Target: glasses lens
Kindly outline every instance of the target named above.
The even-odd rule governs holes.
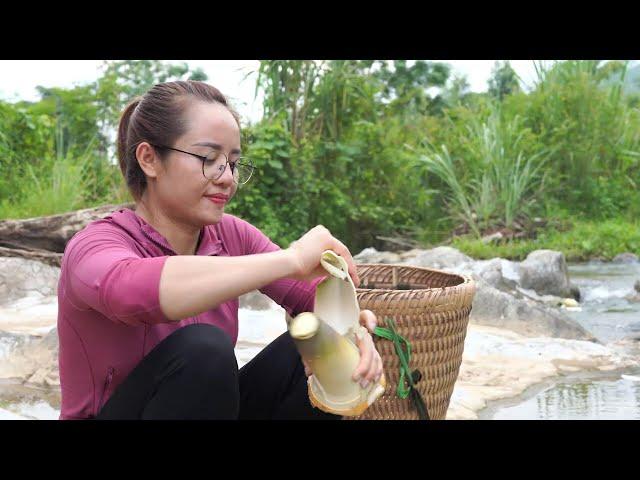
[[[214,151],[207,155],[207,156],[203,163],[203,172],[206,178],[216,180],[221,177],[225,169],[226,165],[226,157],[219,151]]]
[[[206,178],[213,180],[218,180],[223,174],[227,165],[226,157],[221,151],[212,151],[207,157],[203,164],[203,172]],[[247,182],[253,173],[253,166],[250,161],[242,157],[235,156],[229,160],[229,167],[232,171],[234,181],[239,184],[243,184]]]
[[[239,184],[243,184],[247,182],[251,177],[254,169],[252,164],[250,160],[241,156],[236,164],[235,169],[235,175],[237,175],[237,180]]]

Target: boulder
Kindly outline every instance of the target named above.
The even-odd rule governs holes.
[[[60,268],[45,264],[39,261],[22,258],[12,257],[0,257],[0,305],[15,301],[23,297],[36,296],[52,296],[57,294],[57,288],[60,272]]]
[[[385,251],[378,251],[372,247],[363,249],[360,253],[353,257],[356,263],[364,264],[368,263],[377,264],[375,263],[384,264],[401,263],[401,256],[397,253]]]
[[[483,280],[493,287],[506,292],[512,292],[516,290],[517,284],[512,277],[505,276],[503,268],[506,261],[500,258],[496,258],[486,261],[481,261],[473,263],[472,271],[475,275]]]
[[[479,279],[470,317],[472,323],[508,329],[526,336],[545,336],[592,341],[596,341],[595,337],[574,320],[563,313],[559,310],[531,300],[517,298],[492,286],[483,279]]]
[[[43,337],[22,342],[5,356],[0,364],[0,378],[18,380],[25,383],[42,387],[59,387],[60,383],[58,367],[58,341],[57,328],[54,328]]]
[[[458,250],[454,248],[446,246],[442,246],[420,252],[413,256],[406,256],[401,263],[414,266],[438,269],[452,268],[467,263],[473,262],[472,258],[465,255]]]
[[[520,263],[520,284],[523,288],[533,290],[540,295],[548,294],[564,298],[570,297],[575,298],[576,291],[571,287],[565,258],[562,252],[547,250],[537,250],[530,253],[524,261]]]

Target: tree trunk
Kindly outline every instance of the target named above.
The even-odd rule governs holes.
[[[32,260],[36,260],[49,265],[57,267],[61,266],[62,253],[49,252],[45,250],[35,249],[30,250],[11,248],[0,247],[0,257],[18,257]]]
[[[108,205],[61,214],[43,217],[15,220],[6,220],[0,221],[0,247],[4,247],[2,256],[8,256],[7,252],[11,250],[22,251],[16,256],[24,256],[29,255],[47,257],[46,252],[63,253],[66,245],[72,236],[93,221],[104,217],[113,212],[122,208],[133,208],[133,204],[126,204],[122,205]]]

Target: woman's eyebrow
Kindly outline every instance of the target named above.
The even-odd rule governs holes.
[[[217,150],[222,150],[222,146],[216,143],[212,142],[199,142],[191,145],[194,146],[203,146],[210,147]],[[241,149],[234,149],[230,151],[232,152],[230,153],[234,153],[238,154],[241,153]]]

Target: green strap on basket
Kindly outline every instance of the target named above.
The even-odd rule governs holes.
[[[421,395],[415,386],[415,381],[409,366],[411,355],[411,347],[410,342],[400,335],[397,331],[395,323],[392,318],[386,317],[385,322],[388,328],[378,327],[374,328],[374,333],[378,336],[384,338],[393,342],[395,349],[400,361],[400,376],[396,392],[399,398],[404,399],[410,396],[418,412],[419,418],[425,420],[429,419],[428,412]]]

